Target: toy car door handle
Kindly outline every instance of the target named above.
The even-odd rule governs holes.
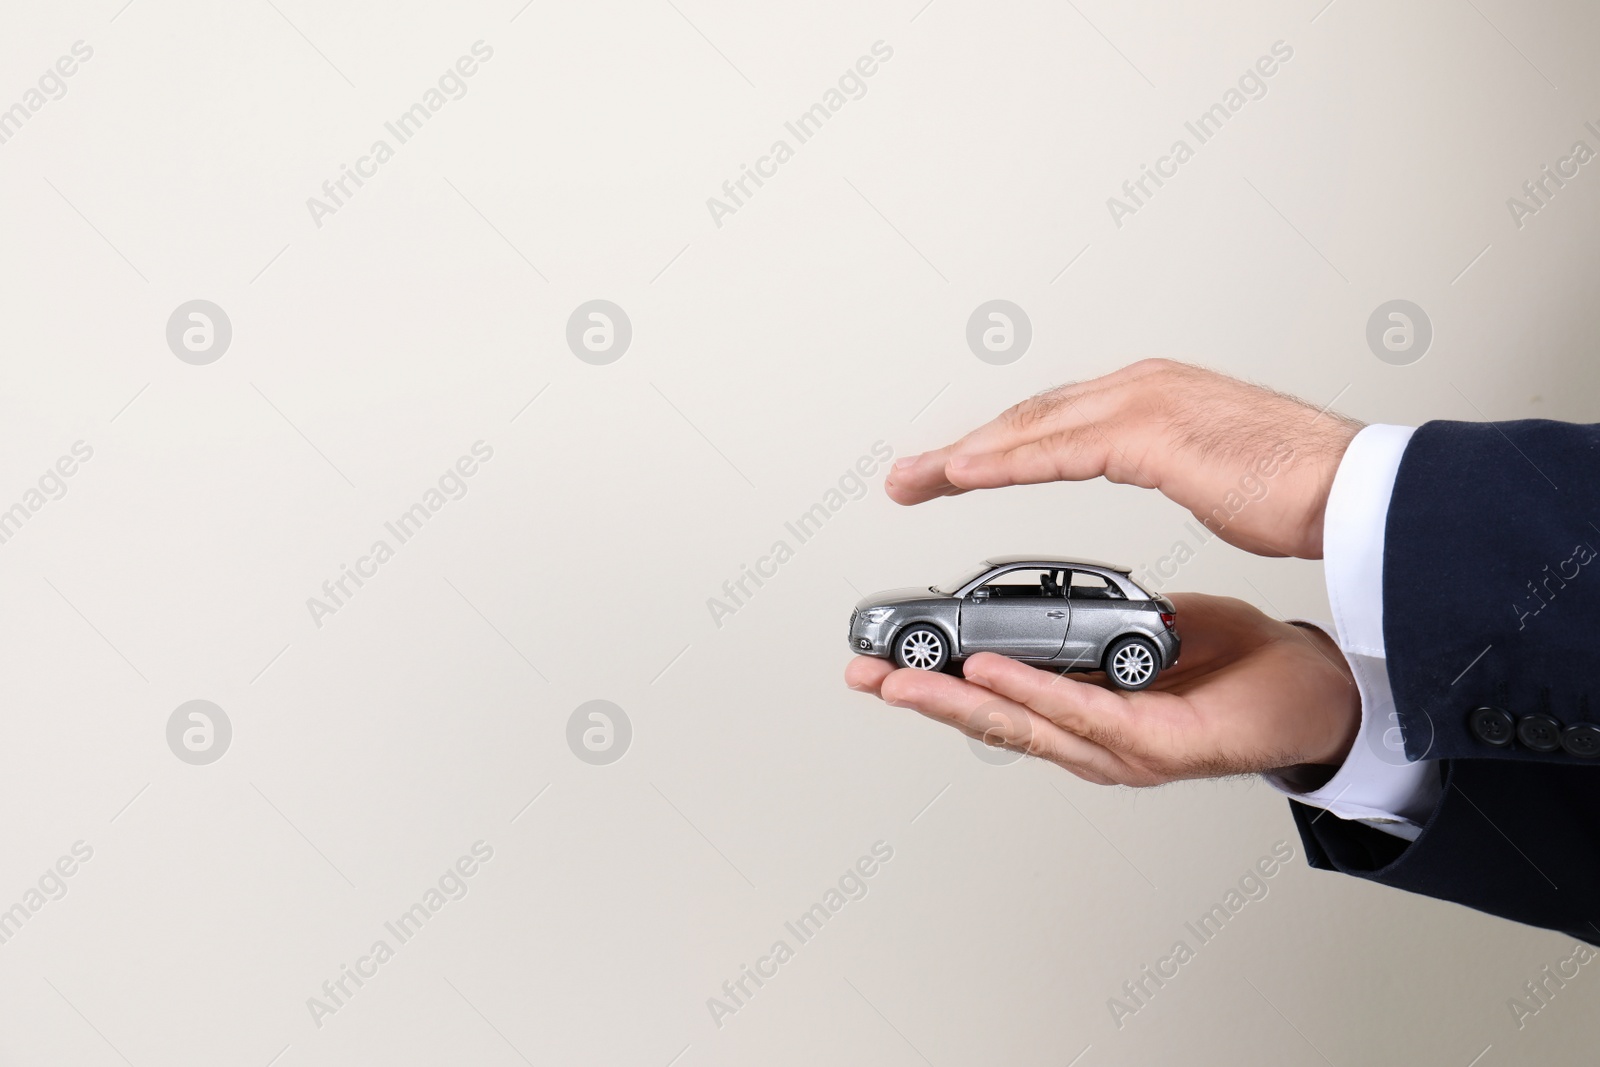
[[[1065,612],[1061,610],[1053,610],[1055,609],[1046,612],[1046,617],[1054,619],[1057,619],[1065,617]]]

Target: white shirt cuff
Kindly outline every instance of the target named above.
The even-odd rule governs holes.
[[[1324,786],[1312,792],[1295,792],[1274,776],[1266,776],[1273,787],[1297,800],[1412,841],[1437,804],[1440,790],[1437,766],[1428,761],[1412,763],[1406,759],[1387,669],[1383,632],[1382,572],[1387,512],[1401,458],[1414,430],[1408,426],[1372,425],[1356,434],[1341,461],[1327,504],[1324,528],[1325,576],[1335,624],[1332,633],[1351,666],[1361,700],[1360,731],[1342,767]]]

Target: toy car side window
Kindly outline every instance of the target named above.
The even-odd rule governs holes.
[[[981,587],[989,592],[990,596],[997,599],[1019,599],[1061,595],[1056,578],[1060,572],[1044,568],[1017,568],[1000,574]]]
[[[1071,583],[1069,591],[1069,598],[1079,600],[1120,600],[1125,598],[1120,588],[1103,576],[1089,572],[1072,571],[1071,576]]]

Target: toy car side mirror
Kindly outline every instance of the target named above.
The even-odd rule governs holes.
[[[971,595],[974,600],[986,600],[990,598],[991,592],[986,588],[980,588],[973,591]]]

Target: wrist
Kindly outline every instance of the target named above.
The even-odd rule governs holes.
[[[1324,783],[1344,764],[1360,731],[1361,723],[1361,697],[1351,666],[1335,640],[1321,628],[1306,622],[1296,620],[1292,623],[1311,644],[1318,655],[1316,663],[1308,673],[1308,709],[1314,714],[1318,728],[1303,762],[1285,772],[1285,776],[1311,779],[1321,775]]]
[[[1358,421],[1332,414],[1332,424],[1322,434],[1310,439],[1307,458],[1314,468],[1312,479],[1314,487],[1311,506],[1308,510],[1302,543],[1306,549],[1298,555],[1308,559],[1321,559],[1324,555],[1324,530],[1327,506],[1340,465],[1349,446],[1364,425]]]

